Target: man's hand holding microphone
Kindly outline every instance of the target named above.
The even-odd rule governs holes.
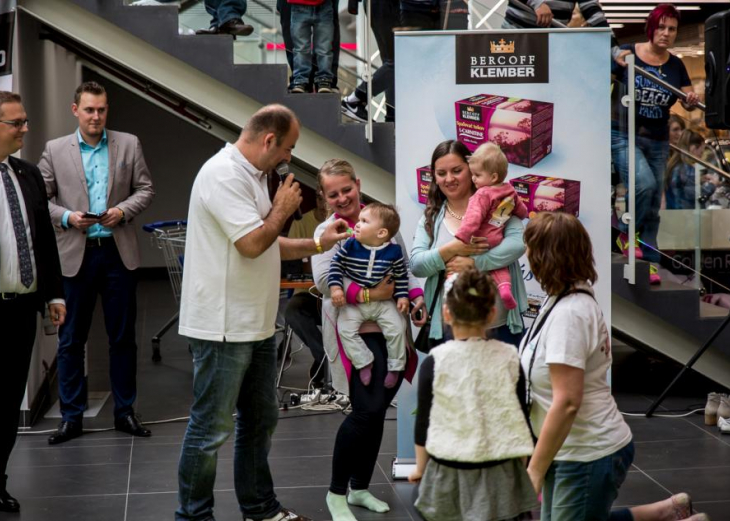
[[[288,165],[285,163],[281,163],[277,166],[276,171],[282,180],[274,197],[273,204],[273,208],[280,211],[288,217],[298,212],[301,219],[301,212],[300,207],[302,200],[301,186],[295,180],[294,173],[288,173]],[[319,238],[319,245],[322,251],[317,248],[317,253],[322,253],[329,250],[338,242],[349,237],[350,233],[348,223],[342,219],[337,219],[329,224],[323,233]]]

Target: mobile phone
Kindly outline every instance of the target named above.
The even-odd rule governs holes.
[[[421,307],[416,313],[414,318],[418,321],[422,320],[424,316],[425,310]],[[411,309],[412,309],[416,306],[415,305],[412,301],[410,304]]]
[[[106,213],[106,211],[100,213],[89,212],[85,212],[83,216],[85,218],[95,219],[99,219],[103,218]]]

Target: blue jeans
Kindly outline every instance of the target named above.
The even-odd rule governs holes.
[[[636,141],[636,213],[635,217],[636,229],[640,234],[641,241],[658,250],[657,241],[660,220],[659,213],[662,194],[664,190],[663,183],[669,148],[667,141],[659,141],[637,136]],[[628,175],[628,138],[625,132],[611,130],[611,147],[613,163],[627,189],[629,188]],[[659,253],[649,248],[642,248],[643,258],[651,262],[658,262],[660,258]],[[627,225],[620,222],[619,227],[625,233],[628,229]]]
[[[235,19],[241,19],[247,10],[247,0],[204,0],[205,10],[212,16],[211,27],[217,27]]]
[[[544,481],[541,515],[541,521],[631,521],[633,517],[629,509],[610,510],[618,495],[618,491],[625,479],[634,457],[634,445],[631,441],[627,446],[612,454],[591,462],[554,461],[549,468]]]
[[[258,520],[273,516],[282,508],[276,497],[267,458],[271,445],[271,438],[278,420],[278,400],[275,386],[277,357],[274,336],[261,341],[233,343],[208,341],[189,338],[194,367],[193,400],[189,423],[184,437],[179,464],[179,507],[176,513],[176,520],[213,520],[213,493],[216,474],[217,452],[234,430],[233,412],[236,411],[234,454],[234,487],[243,517]]]
[[[109,367],[111,386],[115,404],[114,415],[116,419],[121,419],[132,413],[136,395],[137,352],[135,325],[136,321],[136,274],[124,266],[113,238],[108,238],[101,244],[87,245],[81,267],[75,277],[63,277],[67,314],[65,323],[60,327],[57,360],[60,406],[63,420],[78,423],[82,421],[87,402],[87,385],[84,368],[85,350],[98,293],[101,297],[105,326],[109,341]]]
[[[511,332],[508,325],[506,324],[488,331],[488,335],[489,337],[512,345],[518,348],[524,334],[524,329],[520,334],[515,334]]]
[[[332,44],[334,33],[333,18],[334,14],[332,2],[325,2],[317,6],[310,6],[295,4],[291,4],[291,32],[293,44],[293,85],[308,85],[312,66],[312,48],[316,57],[317,71],[314,78],[315,84],[325,81],[332,82],[333,78],[332,70],[333,54]]]

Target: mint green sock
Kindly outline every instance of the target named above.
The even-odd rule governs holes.
[[[328,492],[326,498],[327,507],[332,517],[332,521],[357,521],[357,520],[350,510],[348,504],[347,497],[344,495],[335,494],[329,491]]]
[[[369,492],[366,488],[365,490],[351,490],[347,497],[347,502],[351,505],[364,507],[373,512],[382,513],[388,512],[390,509],[389,505],[385,502],[378,499]]]

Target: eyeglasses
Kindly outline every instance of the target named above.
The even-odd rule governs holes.
[[[30,124],[28,119],[23,119],[25,120],[0,120],[0,123],[2,123],[13,126],[17,129],[21,129],[25,126]]]

